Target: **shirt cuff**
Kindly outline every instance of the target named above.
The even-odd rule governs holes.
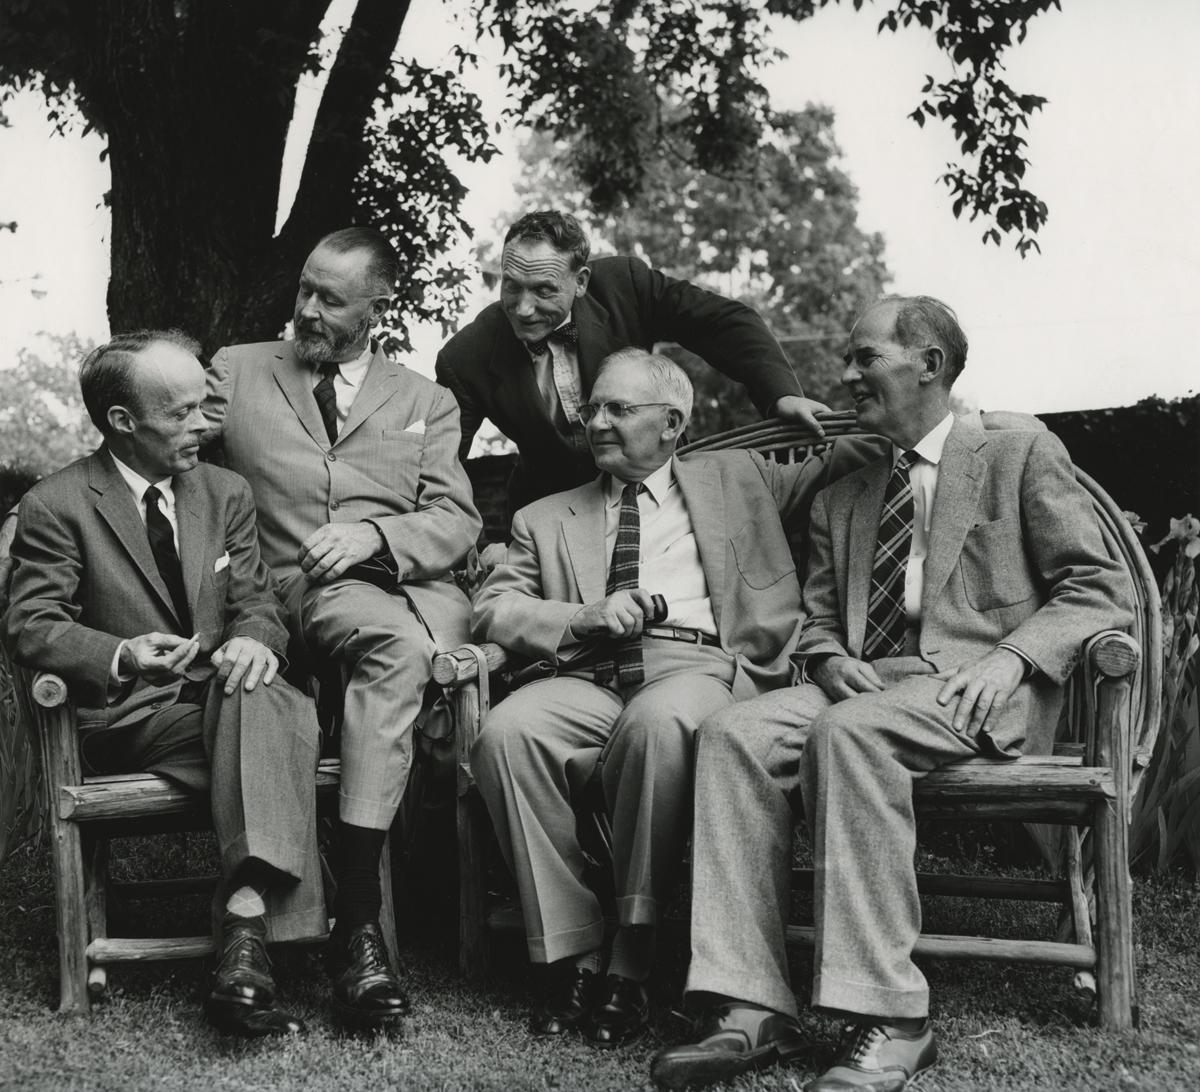
[[[128,642],[127,640],[122,640],[117,647],[111,662],[107,697],[110,702],[115,701],[126,685],[136,677],[133,673],[123,674],[120,670],[120,657]]]
[[[1026,654],[1018,648],[1008,643],[1001,642],[996,647],[1008,650],[1020,658],[1025,665],[1025,669],[1022,681],[1028,680],[1038,669],[1036,663]]]

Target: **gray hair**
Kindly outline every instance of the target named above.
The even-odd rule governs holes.
[[[371,226],[354,226],[326,234],[318,242],[314,250],[324,247],[338,254],[361,251],[368,256],[366,274],[370,290],[374,295],[393,296],[400,271],[400,263],[395,248],[383,233]]]
[[[908,349],[937,345],[945,355],[947,367],[947,385],[952,384],[964,369],[968,350],[968,341],[953,309],[943,302],[931,296],[894,296],[885,296],[878,302],[896,304],[895,333],[898,344]]]
[[[600,372],[612,365],[625,363],[637,365],[649,373],[657,396],[664,402],[679,410],[683,416],[685,425],[690,419],[693,405],[693,388],[689,377],[684,369],[674,361],[664,355],[652,353],[640,348],[630,347],[613,352],[600,363]]]

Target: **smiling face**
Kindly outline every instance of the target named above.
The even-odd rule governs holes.
[[[936,346],[903,346],[896,340],[895,323],[898,304],[883,302],[872,307],[859,318],[851,332],[842,380],[853,398],[859,425],[906,447],[916,443],[944,416],[948,408],[948,392],[941,380],[944,355]]]
[[[585,293],[590,273],[588,266],[572,269],[572,256],[557,250],[545,239],[516,239],[505,245],[501,261],[500,299],[502,308],[517,338],[524,343],[535,342],[544,338],[561,324],[570,314],[574,301]]]
[[[299,359],[315,366],[328,362],[346,362],[360,355],[366,346],[371,328],[382,316],[390,299],[389,295],[379,293],[371,275],[369,252],[360,248],[341,252],[319,245],[309,257],[301,273],[293,318],[295,352]]]
[[[587,425],[587,438],[596,466],[626,483],[640,482],[669,459],[685,423],[683,413],[669,405],[643,405],[664,402],[669,398],[656,385],[649,371],[635,362],[616,361],[603,365],[588,400],[592,405],[614,402],[643,406],[615,421],[607,412],[598,413]]]
[[[114,406],[107,412],[111,431],[107,441],[117,457],[148,481],[155,482],[190,470],[197,465],[200,440],[207,427],[201,408],[205,393],[205,376],[203,368],[195,356],[176,345],[166,342],[153,342],[134,357],[137,404],[133,406]]]

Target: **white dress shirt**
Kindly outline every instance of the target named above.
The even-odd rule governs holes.
[[[905,577],[905,609],[907,624],[914,629],[920,625],[923,587],[923,568],[928,551],[930,530],[940,462],[944,446],[954,421],[953,414],[949,414],[911,449],[918,457],[908,469],[914,504],[914,520],[913,535]],[[893,445],[892,456],[893,467],[904,452]]]
[[[682,493],[674,474],[671,460],[644,479],[645,490],[638,495],[640,525],[639,586],[652,593],[664,595],[669,613],[662,624],[695,629],[716,636],[717,630],[709,592],[693,528]],[[618,531],[622,491],[627,484],[609,475],[605,483],[605,549],[606,565],[610,562]]]
[[[336,401],[337,425],[339,435],[344,426],[375,352],[374,346],[368,342],[367,348],[356,359],[341,363],[334,378],[334,389]],[[321,380],[320,372],[314,369],[313,384],[314,390]]]
[[[548,412],[558,431],[575,439],[583,436],[583,425],[578,416],[578,408],[582,400],[582,383],[578,360],[577,345],[549,339],[546,351],[537,355],[530,353],[535,381]],[[570,314],[556,329],[571,322]]]

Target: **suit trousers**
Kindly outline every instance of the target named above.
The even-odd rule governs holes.
[[[530,958],[535,962],[552,962],[598,948],[603,941],[604,925],[601,903],[584,881],[585,862],[569,797],[568,767],[598,756],[613,840],[614,883],[620,925],[650,925],[656,923],[658,907],[678,882],[689,830],[692,799],[693,736],[699,723],[710,713],[732,702],[733,658],[720,649],[658,639],[644,639],[645,682],[623,691],[595,684],[588,674],[565,675],[529,684],[499,703],[487,718],[472,753],[471,766],[519,890]]]
[[[407,785],[413,754],[413,726],[432,675],[432,659],[436,649],[428,630],[406,596],[388,592],[363,581],[341,580],[328,585],[310,585],[302,575],[286,583],[283,593],[293,634],[300,636],[310,661],[332,661],[340,667],[344,682],[339,816],[346,823],[379,830],[389,829]]]
[[[185,685],[182,700],[156,711],[142,721],[117,727],[84,730],[80,744],[86,773],[150,772],[174,781],[192,793],[209,793],[224,877],[227,882],[246,861],[261,861],[283,876],[267,892],[268,940],[281,941],[320,936],[327,928],[316,833],[315,782],[320,734],[312,701],[279,678],[248,693],[241,687],[227,697],[215,676],[206,683]]]
[[[912,796],[913,780],[939,766],[980,753],[977,741],[952,731],[952,710],[935,702],[943,681],[922,675],[905,678],[885,690],[832,703],[816,685],[795,685],[722,710],[702,724],[697,741],[695,832],[693,850],[692,957],[685,990],[720,994],[796,1015],[796,1000],[789,983],[785,944],[794,822],[804,811],[813,841],[815,871],[814,914],[817,934],[813,1006],[858,1015],[919,1018],[928,1014],[928,986],[910,956],[922,928],[914,864],[916,834]]]

